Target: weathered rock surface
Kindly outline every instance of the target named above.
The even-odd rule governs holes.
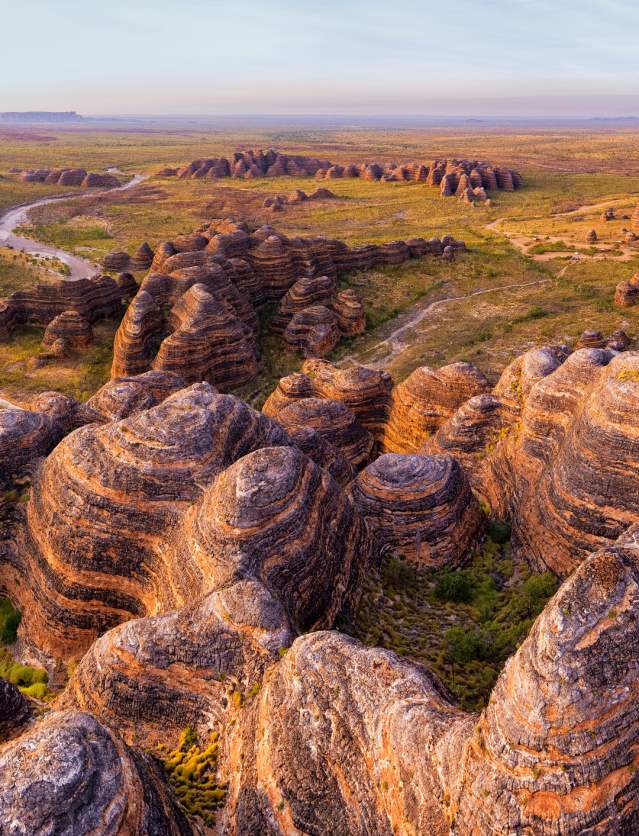
[[[185,565],[166,563],[166,538],[185,512],[212,480],[241,456],[266,446],[292,443],[280,426],[231,395],[218,395],[208,384],[199,384],[166,397],[159,405],[110,424],[86,426],[66,437],[49,456],[33,480],[25,527],[21,531],[14,555],[0,573],[23,616],[20,631],[27,641],[48,654],[66,658],[85,650],[98,635],[123,620],[180,605],[207,591],[194,584],[198,577]],[[42,422],[42,416],[25,413],[33,421]],[[50,444],[48,435],[42,443],[44,450]]]
[[[98,320],[118,315],[122,308],[122,293],[115,280],[108,276],[103,275],[72,281],[59,280],[48,284],[40,284],[26,290],[17,291],[0,303],[0,339],[7,340],[17,325],[30,324],[45,327],[57,316],[68,311],[75,311],[92,324]]]
[[[367,521],[374,534],[377,549],[380,553],[394,551],[421,565],[457,567],[470,557],[472,548],[481,531],[483,515],[477,501],[473,495],[468,480],[456,459],[446,456],[384,454],[363,470],[348,489],[355,506]]]
[[[55,341],[60,339],[64,342],[65,348],[76,351],[86,348],[91,344],[93,337],[91,324],[77,311],[72,310],[63,312],[54,318],[46,327],[42,342],[43,346],[52,346]]]
[[[115,728],[130,742],[144,738],[146,742],[165,742],[167,734],[178,732],[189,725],[202,727],[223,722],[233,688],[245,692],[261,681],[266,669],[280,658],[280,650],[289,647],[293,637],[284,609],[260,582],[246,579],[211,593],[200,602],[166,614],[129,621],[109,631],[96,641],[78,666],[61,701],[62,705],[93,713],[102,721]]]
[[[283,338],[285,343],[291,348],[300,351],[305,357],[316,358],[322,358],[331,352],[336,346],[340,339],[340,332],[336,315],[330,308],[323,305],[314,305],[294,314],[284,331]]]
[[[364,306],[353,289],[347,289],[339,292],[331,302],[331,307],[337,317],[337,322],[341,334],[347,337],[353,337],[365,332],[366,326],[366,316]]]
[[[639,300],[639,274],[634,274],[629,280],[621,282],[616,286],[614,300],[615,304],[622,307],[629,307],[635,305]]]
[[[87,405],[107,421],[119,420],[157,405],[171,395],[184,388],[186,384],[181,377],[169,372],[149,371],[141,374],[114,378],[99,389],[88,401]]]
[[[368,461],[372,453],[374,442],[373,437],[357,419],[356,415],[343,402],[320,398],[312,397],[295,401],[283,407],[276,415],[277,421],[287,430],[293,431],[306,427],[314,429],[320,436],[342,452],[353,468],[358,468]]]
[[[157,766],[152,760],[129,749],[120,739],[89,714],[66,711],[52,713],[21,737],[5,746],[0,753],[0,820],[9,833],[37,834],[44,833],[87,834],[162,834],[185,836],[194,832],[177,805],[172,799]]]
[[[410,453],[417,452],[438,428],[465,400],[488,390],[488,383],[484,375],[471,363],[454,363],[436,370],[425,366],[417,369],[404,381],[392,390],[388,419],[383,436],[383,449],[387,452]]]

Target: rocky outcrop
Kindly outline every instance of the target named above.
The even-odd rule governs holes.
[[[629,307],[635,305],[639,300],[639,273],[632,276],[629,280],[621,282],[616,286],[614,300],[615,304],[622,307]]]
[[[606,346],[606,340],[601,332],[594,330],[588,330],[583,332],[575,345],[575,349],[586,348],[602,348]]]
[[[257,371],[257,359],[252,340],[244,325],[230,305],[224,304],[221,298],[210,293],[204,284],[195,284],[183,295],[172,309],[170,317],[171,334],[163,340],[152,363],[153,369],[176,373],[188,382],[206,381],[225,389],[240,385],[252,379]]]
[[[635,418],[639,393],[639,355],[632,352],[616,354],[606,349],[583,349],[575,352],[553,371],[539,380],[523,399],[519,422],[497,445],[491,457],[485,492],[492,507],[502,516],[510,516],[513,524],[513,545],[536,566],[566,577],[591,552],[612,542],[636,519],[639,512],[639,497],[635,488],[637,473],[637,423]]]
[[[120,184],[120,182],[116,176],[109,174],[88,173],[81,183],[82,188],[117,188]]]
[[[15,833],[107,833],[122,836],[133,833],[163,833],[169,836],[186,836],[194,833],[180,809],[172,799],[158,767],[152,759],[134,752],[115,734],[89,714],[67,711],[52,713],[21,737],[5,746],[0,753],[0,819]]]
[[[234,397],[216,394],[208,384],[199,384],[167,397],[157,406],[112,423],[89,425],[64,438],[34,476],[27,514],[11,563],[2,567],[0,574],[23,616],[20,628],[25,640],[46,653],[65,658],[84,651],[99,634],[128,618],[157,612],[186,602],[208,590],[197,586],[189,566],[166,562],[166,534],[175,527],[185,510],[200,496],[205,486],[233,462],[255,449],[291,442],[281,427]],[[30,580],[21,583],[19,575]]]
[[[45,327],[56,317],[65,312],[74,311],[79,314],[92,324],[101,319],[118,315],[122,309],[122,292],[111,276],[101,275],[72,281],[58,280],[48,284],[39,284],[32,288],[15,292],[0,304],[0,339],[9,339],[13,330],[17,325],[30,324]]]
[[[343,453],[353,468],[357,468],[367,463],[372,453],[374,441],[373,437],[357,419],[355,415],[343,402],[313,397],[295,401],[283,407],[276,415],[277,421],[287,430],[293,431],[308,427],[314,429],[320,437],[327,441]]]
[[[435,370],[425,366],[417,369],[404,381],[392,390],[388,419],[385,428],[382,442],[385,452],[410,453],[418,452],[428,439],[439,427],[463,402],[474,396],[488,390],[488,383],[484,375],[470,363],[455,363]]]
[[[131,375],[136,375],[149,370],[160,342],[163,329],[163,323],[160,307],[151,294],[141,289],[130,303],[115,336],[114,343],[111,376],[115,378]]]
[[[469,558],[480,533],[483,515],[462,469],[456,459],[446,456],[384,454],[363,470],[348,489],[355,506],[366,520],[374,534],[377,553],[399,553],[420,565],[457,567]]]
[[[314,305],[294,314],[284,331],[283,338],[285,343],[291,348],[300,351],[305,357],[316,358],[322,358],[331,352],[336,346],[340,339],[340,332],[336,315],[330,308],[322,305]]]
[[[62,340],[65,350],[77,351],[88,347],[93,339],[91,324],[77,311],[71,310],[63,312],[54,318],[47,326],[44,333],[42,344],[46,347],[52,346],[58,340]]]
[[[431,186],[446,184],[442,193],[451,196],[459,189],[479,189],[512,191],[523,187],[523,179],[519,173],[503,167],[493,168],[487,163],[477,160],[444,159],[425,162],[412,161],[403,163],[391,162],[372,162],[340,164],[305,156],[284,154],[274,150],[252,149],[235,153],[232,158],[221,157],[195,160],[177,171],[177,175],[183,179],[230,177],[241,178],[293,176],[306,177],[314,176],[316,180],[333,180],[347,178],[359,178],[370,181],[391,182],[423,182]],[[288,202],[298,202],[297,190],[293,194],[294,200]],[[172,176],[160,172],[157,176]]]

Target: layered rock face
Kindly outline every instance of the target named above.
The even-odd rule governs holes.
[[[236,460],[259,447],[291,443],[281,427],[232,396],[218,395],[208,384],[199,384],[165,398],[159,405],[116,422],[85,427],[64,439],[34,476],[25,529],[21,533],[14,557],[1,573],[24,616],[21,629],[28,642],[56,656],[68,656],[85,649],[96,636],[125,619],[174,606],[205,590],[188,584],[195,582],[188,566],[166,565],[165,540],[188,506],[200,496],[205,485]],[[28,575],[28,583],[16,583],[16,573]]]
[[[91,324],[102,318],[108,318],[119,314],[122,308],[122,293],[115,280],[108,276],[96,276],[72,281],[59,280],[50,284],[39,284],[32,288],[15,292],[5,300],[0,301],[0,339],[9,339],[13,330],[17,325],[30,324],[45,327],[55,318],[64,313],[72,311],[80,315]]]
[[[583,349],[575,352],[553,371],[534,384],[523,401],[519,422],[497,445],[491,457],[490,468],[483,491],[493,508],[512,518],[515,545],[539,568],[548,568],[564,578],[592,551],[613,541],[636,519],[639,512],[639,495],[636,489],[638,451],[636,411],[639,394],[639,355],[631,352],[616,355],[607,349]]]
[[[26,722],[30,719],[32,712],[29,703],[16,686],[4,679],[0,679],[0,744],[19,732]]]
[[[106,271],[130,271],[134,273],[147,270],[151,267],[154,257],[154,252],[146,241],[136,251],[132,257],[125,251],[117,250],[107,254],[104,258],[102,263],[103,267]]]
[[[227,390],[243,385],[256,375],[259,352],[257,307],[268,301],[282,300],[271,325],[274,331],[282,334],[287,345],[310,357],[323,357],[332,350],[342,335],[352,336],[365,330],[365,311],[353,291],[336,292],[336,278],[341,271],[363,269],[378,265],[396,263],[428,253],[441,255],[441,248],[413,246],[400,242],[351,250],[343,242],[320,238],[288,238],[267,225],[250,234],[245,227],[227,220],[203,225],[194,233],[156,247],[150,270],[130,304],[115,339],[113,377],[143,373],[151,368],[174,371],[188,381],[207,380]],[[115,270],[130,267],[126,252],[123,257],[109,263]],[[152,251],[143,245],[138,253],[149,261]]]
[[[63,350],[80,350],[88,347],[92,341],[93,335],[90,323],[77,311],[72,310],[61,313],[48,324],[43,337],[43,346],[48,347],[61,340],[63,345]]]
[[[277,421],[288,431],[293,431],[308,427],[314,430],[319,436],[342,452],[353,468],[357,468],[368,462],[373,450],[374,438],[358,420],[356,416],[343,402],[320,398],[310,397],[298,400],[285,406],[276,415]]]
[[[488,383],[485,376],[470,363],[455,363],[435,370],[425,366],[416,369],[405,381],[393,388],[387,423],[385,427],[382,444],[385,452],[410,453],[418,452],[428,439],[438,428],[465,400],[488,390]]]
[[[132,751],[113,733],[88,714],[68,711],[53,713],[20,738],[8,744],[0,753],[0,819],[15,833],[102,833],[106,834],[163,833],[172,836],[190,836],[193,831],[177,804],[173,801],[157,767],[152,760]]]
[[[436,456],[384,454],[363,470],[349,488],[355,506],[367,521],[375,536],[377,548],[380,552],[398,551],[419,565],[456,567],[468,559],[481,531],[483,516],[477,501],[471,491],[469,482],[458,462],[450,456]]]

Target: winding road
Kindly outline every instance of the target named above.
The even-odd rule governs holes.
[[[31,209],[52,203],[76,198],[81,195],[75,192],[42,199],[10,209],[0,217],[0,246],[11,247],[37,256],[52,256],[58,259],[69,267],[70,272],[66,279],[75,280],[88,277],[96,273],[96,266],[89,261],[54,246],[32,239],[14,234],[14,230],[28,220],[28,214]],[[121,186],[107,190],[92,190],[86,193],[98,193],[107,194],[130,189],[147,179],[147,175],[135,174],[128,182]]]

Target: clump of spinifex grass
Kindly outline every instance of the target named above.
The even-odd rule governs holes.
[[[181,734],[177,747],[171,751],[163,744],[158,745],[158,752],[169,782],[178,800],[190,817],[199,818],[208,826],[214,826],[216,811],[224,805],[227,791],[226,785],[219,784],[217,780],[217,767],[219,748],[219,732],[213,732],[205,746],[200,745],[195,730],[190,725]]]

